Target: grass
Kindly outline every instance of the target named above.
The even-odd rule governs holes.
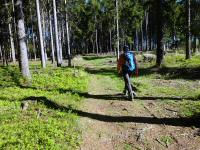
[[[163,64],[169,67],[185,67],[190,68],[188,67],[192,68],[199,67],[200,61],[200,57],[199,55],[191,57],[193,58],[188,60],[185,59],[185,55],[181,54],[175,54],[177,55],[171,54],[170,54],[166,56],[165,59],[165,64]]]
[[[78,121],[78,116],[69,112],[62,112],[62,111],[49,108],[42,103],[30,104],[27,111],[23,111],[20,106],[23,99],[29,99],[29,97],[36,97],[34,98],[43,97],[66,107],[77,108],[81,103],[82,99],[79,95],[68,92],[66,91],[74,89],[83,92],[87,91],[88,76],[87,73],[80,69],[58,68],[53,68],[49,66],[44,70],[40,68],[36,68],[37,65],[33,64],[31,65],[32,81],[33,82],[29,83],[21,77],[20,73],[17,67],[13,66],[7,67],[0,67],[0,130],[0,149],[75,149],[81,144],[81,132]]]
[[[199,117],[200,113],[200,102],[198,101],[183,100],[183,101],[176,102],[174,101],[168,101],[167,104],[168,104],[175,108],[178,108],[179,112],[180,117],[181,116],[189,117],[193,116],[191,117]]]
[[[124,150],[132,150],[133,148],[131,144],[125,143],[124,146]]]
[[[164,143],[167,147],[174,142],[174,140],[171,136],[165,135],[166,136],[162,136],[160,139],[160,141]]]

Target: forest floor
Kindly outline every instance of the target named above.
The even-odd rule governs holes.
[[[83,133],[83,142],[80,148],[82,150],[136,150],[200,150],[200,133],[199,128],[200,124],[199,119],[194,117],[195,113],[199,113],[199,108],[200,104],[198,100],[200,92],[199,93],[200,81],[198,77],[191,80],[185,78],[187,73],[186,71],[179,78],[175,78],[176,73],[173,71],[173,78],[166,73],[162,74],[155,71],[150,65],[144,67],[141,64],[141,75],[137,78],[133,78],[133,83],[137,88],[137,96],[134,101],[127,100],[122,94],[123,86],[123,82],[121,78],[117,76],[116,69],[116,64],[114,59],[110,57],[87,57],[83,58],[78,58],[78,65],[84,68],[90,75],[90,79],[88,92],[85,96],[84,94],[85,100],[80,110],[84,112],[80,120]],[[196,72],[194,67],[192,71]]]
[[[189,60],[185,60],[184,55],[178,54],[168,54],[164,60],[164,64],[160,70],[154,67],[155,62],[143,62],[141,55],[137,55],[137,59],[139,63],[139,77],[135,77],[131,80],[137,91],[137,96],[134,101],[130,101],[122,95],[124,84],[122,78],[117,74],[116,67],[116,57],[107,55],[103,56],[76,56],[73,61],[74,67],[69,68],[64,66],[60,67],[54,67],[49,61],[46,69],[42,69],[39,61],[35,62],[31,61],[30,66],[32,77],[31,83],[22,77],[19,68],[15,63],[8,66],[0,66],[0,149],[18,149],[22,150],[33,149],[58,149],[105,150],[196,150],[200,150],[200,75],[200,56],[194,56]]]

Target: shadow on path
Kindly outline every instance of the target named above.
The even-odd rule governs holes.
[[[81,111],[82,110],[76,110],[70,107],[66,107],[58,104],[50,100],[45,97],[26,97],[28,98],[24,98],[23,101],[35,101],[43,103],[47,108],[49,108],[62,111],[64,112],[68,112],[69,111],[76,114],[81,117],[85,117],[96,120],[106,122],[115,122],[122,123],[129,122],[138,123],[157,124],[161,124],[166,125],[173,126],[192,127],[190,126],[200,127],[200,120],[199,122],[200,117],[199,116],[197,117],[185,118],[187,117],[181,118],[160,118],[148,117],[130,116],[112,116],[99,114]]]
[[[199,77],[200,71],[200,67],[190,68],[182,67],[184,68],[178,67],[164,67],[159,69],[159,68],[154,67],[151,67],[147,68],[139,68],[139,76],[144,76],[154,74],[159,74],[163,76],[163,79],[169,80],[178,79],[196,80],[200,79],[200,75]],[[109,76],[114,76],[118,77],[120,75],[118,75],[116,67],[110,67],[106,68],[85,68],[85,71],[89,73],[90,74],[95,74]]]
[[[105,95],[95,95],[91,94],[78,91],[77,91],[70,89],[58,89],[58,90],[61,94],[68,93],[68,92],[72,94],[77,94],[82,97],[86,98],[90,98],[104,100],[116,100],[123,101],[127,100],[125,96],[122,93]],[[172,97],[168,96],[166,97],[160,96],[139,96],[135,97],[135,99],[142,100],[192,100],[194,101],[200,99],[200,97],[194,98],[196,97],[176,97],[170,96]]]

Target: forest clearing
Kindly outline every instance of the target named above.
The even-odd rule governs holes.
[[[44,150],[73,150],[77,149],[84,150],[200,150],[200,29],[200,0],[195,0],[0,0],[0,149],[5,150]]]

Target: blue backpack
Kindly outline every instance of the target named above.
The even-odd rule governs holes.
[[[134,54],[133,53],[128,51],[129,52],[124,53],[125,57],[125,63],[124,67],[125,71],[132,72],[136,69],[136,66],[134,58]]]

